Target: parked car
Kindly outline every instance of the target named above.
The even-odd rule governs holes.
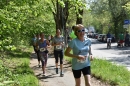
[[[107,34],[98,34],[97,40],[100,41],[102,41],[103,37]]]
[[[93,33],[92,38],[93,38],[97,39],[98,35],[98,33]]]
[[[98,34],[96,34],[95,37],[96,40],[98,38]]]

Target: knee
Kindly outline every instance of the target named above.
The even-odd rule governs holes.
[[[79,77],[78,79],[75,79],[76,83],[76,86],[81,86],[81,82]]]
[[[80,86],[82,85],[78,82],[76,82],[76,86]]]
[[[58,63],[58,59],[56,59],[55,62]]]
[[[60,64],[63,64],[63,60],[60,60]]]
[[[87,86],[91,86],[91,83],[89,82],[85,85]]]

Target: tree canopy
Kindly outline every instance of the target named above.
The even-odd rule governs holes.
[[[80,23],[84,24],[85,27],[94,26],[97,32],[102,33],[106,33],[110,30],[111,32],[117,36],[118,32],[122,31],[126,31],[123,28],[123,23],[124,19],[129,19],[130,9],[130,4],[129,0],[1,0],[0,7],[0,50],[6,50],[15,49],[15,46],[17,46],[21,44],[28,44],[32,36],[37,33],[44,32],[46,36],[46,37],[51,34],[54,35],[56,29],[61,29],[66,35],[66,28],[75,25],[76,23]]]

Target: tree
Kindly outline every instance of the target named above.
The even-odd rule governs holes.
[[[126,12],[124,8],[121,6],[123,6],[130,0],[107,0],[109,1],[108,5],[109,3],[109,9],[112,17],[111,21],[112,20],[114,28],[114,30],[116,38],[117,38],[119,32],[117,32],[119,31],[122,32],[120,31],[124,31],[123,26],[124,19],[128,18],[127,17]]]
[[[124,31],[123,26],[124,19],[127,19],[128,17],[126,10],[121,6],[123,6],[130,0],[94,0],[90,2],[90,7],[92,15],[93,15],[99,20],[103,20],[99,22],[102,24],[100,24],[103,28],[104,29],[107,25],[108,29],[110,29],[115,35],[117,39],[117,37],[119,32]]]
[[[12,46],[16,46],[21,44],[24,43],[24,45],[27,44],[33,34],[39,33],[44,31],[45,35],[47,35],[53,33],[55,29],[52,28],[55,26],[53,19],[53,16],[51,15],[47,15],[52,11],[47,11],[46,6],[47,6],[45,2],[44,4],[43,1],[35,0],[27,1],[29,0],[8,0],[8,4],[7,5],[5,0],[2,1],[2,6],[0,6],[1,10],[0,11],[0,29],[1,27],[0,34],[0,50],[6,50],[8,48],[10,50]]]
[[[51,6],[50,4],[50,9],[51,9],[53,14],[56,26],[56,29],[59,29],[64,32],[63,34],[65,39],[67,39],[67,37],[66,33],[67,35],[66,31],[67,33],[66,29],[66,25],[68,20],[69,12],[70,9],[74,9],[76,14],[77,14],[77,22],[75,23],[82,23],[82,17],[81,17],[83,13],[83,8],[80,8],[84,6],[83,3],[83,2],[76,0],[78,1],[68,0],[55,0],[57,1],[51,0],[52,4]],[[67,40],[65,40],[65,43],[67,43]]]
[[[108,8],[109,6],[108,5],[108,1],[106,0],[94,0],[86,3],[90,4],[89,5],[89,9],[88,7],[89,11],[88,10],[89,14],[88,12],[89,16],[87,20],[89,20],[87,24],[89,25],[93,25],[96,29],[98,32],[99,33],[107,33],[109,29],[108,26],[109,24],[110,26],[111,21],[110,23],[111,19],[111,16]],[[112,27],[111,30],[112,32]]]

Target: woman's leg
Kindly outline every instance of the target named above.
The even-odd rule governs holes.
[[[40,51],[38,49],[38,64],[40,68],[40,63],[41,59],[40,58],[40,53],[39,55]]]
[[[59,54],[60,60],[60,65],[61,75],[63,75],[63,51],[59,51],[60,56]]]
[[[40,58],[42,65],[42,69],[44,75],[45,73],[45,69],[47,60],[45,54],[42,52],[40,52]]]
[[[90,66],[83,68],[82,70],[84,77],[85,82],[85,86],[91,86],[91,81],[90,83],[91,78],[90,74],[91,74]]]
[[[81,86],[81,79],[79,78],[75,78],[75,80],[76,86]]]
[[[43,55],[44,59],[43,64],[43,72],[45,75],[45,72],[47,64],[48,54],[44,53]]]
[[[81,75],[81,70],[74,70],[72,69],[73,74],[75,79],[75,82],[76,86],[81,86],[81,77],[80,79]]]
[[[36,53],[36,51],[37,51],[35,46],[33,45],[34,52]]]
[[[89,75],[84,75],[85,82],[85,86],[91,86],[91,81],[90,83],[91,79],[91,76]]]
[[[41,59],[42,67],[43,74],[45,74],[45,62],[42,60]]]
[[[55,63],[56,69],[56,74],[58,74],[58,51],[56,51],[54,50]]]
[[[38,50],[36,52],[38,61],[38,65],[40,68],[40,51]]]

